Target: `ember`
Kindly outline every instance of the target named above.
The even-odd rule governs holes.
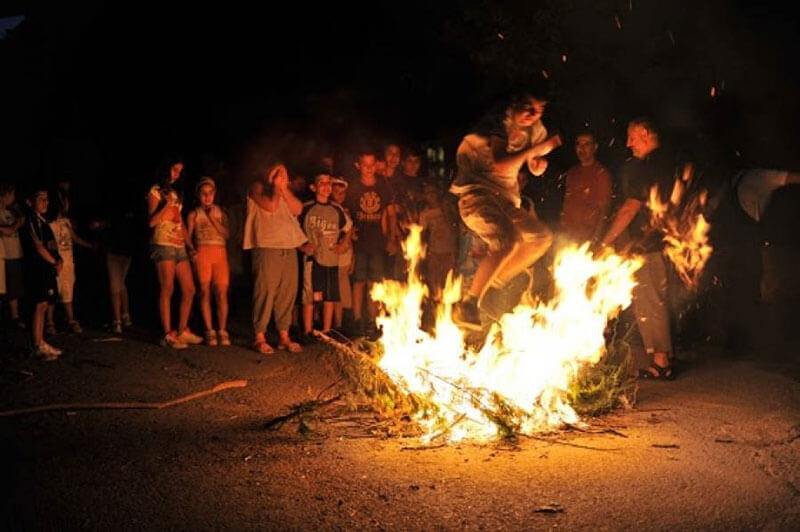
[[[565,247],[558,252],[554,268],[555,296],[548,302],[526,299],[491,329],[489,339],[478,353],[466,346],[464,335],[451,319],[451,306],[460,296],[460,280],[449,277],[433,333],[421,330],[422,304],[428,290],[418,277],[418,265],[424,254],[419,227],[414,227],[404,247],[409,266],[407,282],[386,281],[375,286],[370,296],[383,304],[385,311],[379,322],[383,329],[382,343],[386,352],[378,364],[403,390],[433,405],[417,413],[417,420],[426,432],[425,439],[444,434],[450,441],[491,439],[501,435],[500,428],[528,434],[579,422],[578,416],[565,399],[567,390],[583,366],[597,363],[605,353],[604,331],[608,321],[631,303],[635,272],[642,264],[638,258],[627,259],[607,251],[595,257],[588,250],[588,245]]]

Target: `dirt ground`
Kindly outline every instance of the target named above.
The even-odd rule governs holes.
[[[212,387],[225,380],[247,379],[248,385],[164,410],[66,411],[0,419],[4,476],[9,489],[2,503],[5,529],[217,529],[236,530],[259,529],[614,529],[661,530],[800,529],[800,377],[796,364],[765,362],[766,356],[734,357],[702,355],[672,383],[642,383],[636,408],[593,421],[593,428],[613,427],[619,434],[569,432],[556,437],[478,446],[466,444],[416,451],[417,440],[370,438],[340,423],[318,423],[319,436],[301,437],[294,422],[275,432],[264,428],[268,418],[286,412],[286,405],[311,398],[335,380],[335,370],[319,346],[298,355],[261,356],[241,345],[228,348],[193,347],[181,353],[162,349],[140,335],[109,342],[101,332],[88,333],[82,338],[61,334],[52,341],[68,352],[59,362],[43,363],[14,352],[2,356],[0,408],[6,409],[60,402],[162,401]]]

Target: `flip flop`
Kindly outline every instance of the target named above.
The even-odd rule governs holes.
[[[291,353],[299,353],[303,351],[302,347],[299,343],[292,341],[287,342],[289,343],[279,343],[278,348],[279,350],[283,350],[287,351]]]

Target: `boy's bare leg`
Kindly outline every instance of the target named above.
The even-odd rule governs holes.
[[[68,322],[72,322],[75,321],[74,314],[74,310],[73,303],[71,302],[65,302],[64,305],[65,311],[67,318]]]
[[[496,281],[501,285],[506,284],[517,275],[531,267],[540,258],[545,254],[551,243],[551,238],[544,238],[531,242],[523,242],[516,244],[512,252],[508,255],[507,259],[497,270],[495,276]]]
[[[48,302],[40,302],[42,303],[37,303],[33,314],[32,327],[32,335],[34,344],[37,348],[44,342],[44,329],[45,315],[48,310]]]
[[[46,321],[47,325],[50,325],[54,327],[54,313],[55,305],[53,304],[47,304],[46,317]],[[38,310],[38,306],[37,304],[37,308]]]
[[[360,322],[362,318],[363,310],[363,301],[365,285],[366,283],[362,281],[356,281],[353,285],[353,299],[352,303],[353,311],[354,318],[356,322]]]
[[[329,331],[332,326],[334,312],[334,308],[335,304],[332,302],[323,302],[323,331]]]
[[[340,329],[342,327],[343,319],[343,306],[341,302],[334,303],[334,314],[333,321],[337,329]]]
[[[313,317],[314,307],[313,303],[308,303],[303,305],[303,320],[304,332],[307,334],[311,334],[313,327]]]

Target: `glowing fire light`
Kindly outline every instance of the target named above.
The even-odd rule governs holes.
[[[705,190],[690,197],[685,197],[693,176],[693,167],[687,164],[682,174],[675,179],[673,189],[668,203],[662,201],[657,186],[651,188],[648,204],[651,212],[651,226],[663,234],[663,240],[665,244],[664,253],[674,266],[677,273],[687,288],[693,291],[697,288],[702,272],[712,253],[713,249],[709,242],[708,236],[710,225],[699,211],[706,205],[707,194]]]
[[[483,348],[477,353],[466,346],[463,333],[452,321],[451,306],[460,298],[460,280],[449,276],[433,333],[421,330],[422,304],[428,289],[420,280],[416,270],[425,251],[420,239],[420,228],[414,226],[403,249],[410,266],[407,282],[388,281],[376,284],[371,293],[372,298],[382,303],[384,310],[378,321],[383,330],[382,341],[385,353],[378,364],[401,389],[430,403],[433,407],[417,413],[417,420],[426,432],[425,440],[442,434],[452,441],[468,439],[482,441],[498,436],[498,425],[492,421],[492,413],[502,412],[517,432],[529,434],[579,422],[578,416],[565,399],[567,390],[583,366],[597,363],[605,353],[604,331],[608,321],[631,303],[635,272],[642,264],[639,258],[627,259],[607,251],[595,257],[588,250],[588,245],[566,247],[557,254],[554,268],[555,296],[548,302],[525,300],[493,327]]]

